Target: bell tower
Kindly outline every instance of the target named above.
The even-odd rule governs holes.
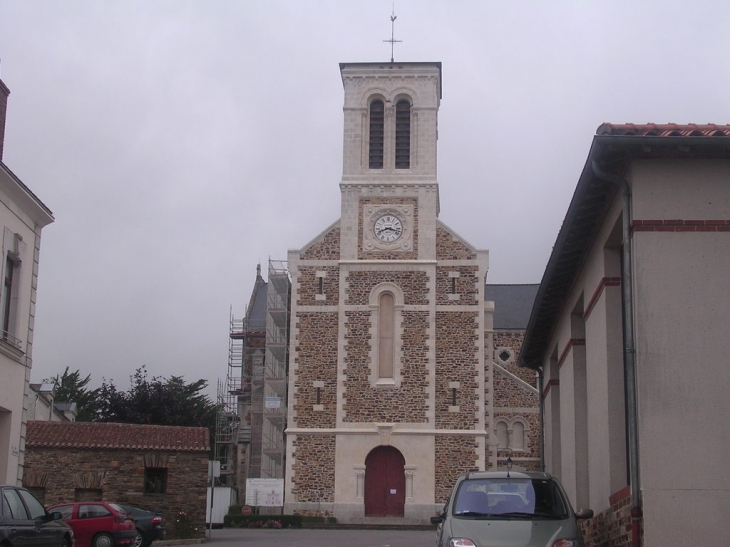
[[[341,258],[346,260],[379,259],[394,260],[433,259],[435,255],[435,230],[439,207],[437,176],[437,124],[441,93],[441,64],[437,62],[422,63],[341,63],[340,68],[344,89],[344,127],[342,193],[342,223]]]

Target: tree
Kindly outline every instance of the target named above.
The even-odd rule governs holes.
[[[99,405],[100,388],[89,390],[87,387],[90,381],[90,374],[81,380],[80,370],[70,372],[67,366],[62,374],[49,379],[44,379],[44,382],[56,384],[56,390],[54,398],[54,402],[66,402],[70,403],[75,402],[77,406],[77,413],[76,420],[85,422],[94,421],[98,417]]]
[[[119,392],[113,383],[105,381],[100,389],[100,406],[99,421],[180,426],[191,426],[214,427],[216,407],[203,392],[207,386],[207,380],[201,379],[188,384],[179,376],[173,376],[168,379],[161,377],[148,378],[146,367],[143,366],[135,371],[131,379],[131,386],[128,392]]]

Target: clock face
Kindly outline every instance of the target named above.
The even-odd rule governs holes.
[[[385,243],[390,243],[399,239],[403,233],[403,226],[401,220],[393,214],[385,214],[377,219],[374,225],[374,233],[378,240]]]

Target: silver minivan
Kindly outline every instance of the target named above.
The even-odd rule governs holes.
[[[546,473],[508,472],[485,472],[471,471],[460,476],[442,513],[438,516],[431,518],[431,522],[438,525],[438,547],[584,547],[584,542],[576,520],[594,517],[591,509],[574,511],[563,488],[556,478]]]

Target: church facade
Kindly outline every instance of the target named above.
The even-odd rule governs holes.
[[[516,369],[522,331],[495,332],[493,304],[485,299],[488,252],[472,246],[439,220],[439,189],[437,179],[437,126],[441,92],[441,63],[344,63],[340,67],[344,90],[344,154],[340,218],[301,249],[289,252],[288,265],[291,277],[288,412],[286,447],[285,514],[333,515],[344,523],[377,516],[426,521],[443,505],[457,476],[465,470],[497,468],[510,455],[523,469],[539,468],[539,435],[538,392],[534,373]]]

